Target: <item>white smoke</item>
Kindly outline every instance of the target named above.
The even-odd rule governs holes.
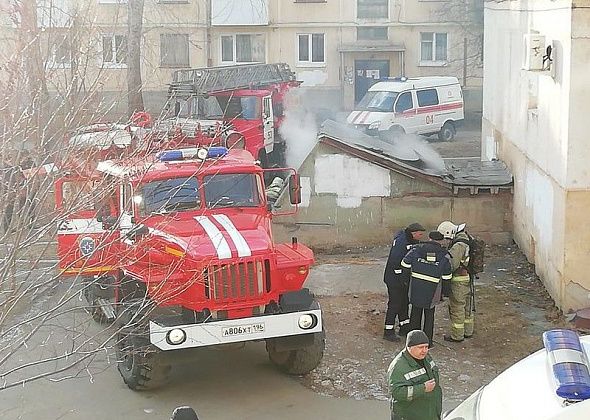
[[[430,169],[438,173],[446,173],[447,169],[444,160],[440,155],[422,136],[411,134],[405,134],[393,139],[393,145],[398,151],[410,154],[413,152],[418,155],[425,168]]]
[[[286,99],[285,114],[285,118],[279,129],[279,133],[286,143],[286,162],[288,166],[298,169],[309,154],[317,142],[317,136],[318,128],[314,114],[302,105],[302,101],[300,97],[301,93],[298,89],[293,89],[288,94]]]

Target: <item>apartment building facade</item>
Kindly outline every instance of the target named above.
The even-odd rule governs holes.
[[[146,106],[153,111],[160,110],[173,69],[259,62],[287,62],[303,82],[305,101],[317,108],[351,110],[372,84],[381,78],[401,76],[456,75],[464,86],[468,109],[478,110],[481,102],[482,45],[483,21],[478,20],[479,5],[482,0],[159,0],[144,0],[142,46],[142,74]],[[126,91],[128,16],[128,0],[38,0],[37,18],[43,39],[42,45],[49,90],[66,92],[73,76],[77,75],[85,93],[97,94],[103,107],[126,102],[120,100]]]
[[[587,165],[590,152],[586,119],[590,111],[588,75],[588,63],[590,55],[590,0],[517,0],[509,2],[486,2],[486,52],[484,76],[485,80],[482,127],[482,159],[501,159],[506,162],[514,176],[513,224],[515,241],[535,266],[535,270],[556,303],[564,312],[590,307],[590,279],[587,274],[590,227],[587,214],[590,203],[590,172]]]

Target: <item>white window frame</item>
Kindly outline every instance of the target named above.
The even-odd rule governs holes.
[[[60,62],[56,62],[57,44],[56,42],[52,42],[49,46],[45,67],[49,69],[67,69],[71,68],[72,54],[72,49],[70,44],[69,46],[69,59],[67,63]],[[62,42],[68,38],[68,34],[64,34],[59,36],[60,39],[55,41],[60,41]]]
[[[222,65],[240,64],[244,64],[267,63],[267,42],[268,40],[266,34],[258,32],[242,32],[240,33],[221,33],[219,37],[219,63]],[[253,61],[251,62],[240,62],[236,61],[237,55],[237,36],[241,35],[262,36],[264,40],[264,57],[262,62]],[[223,37],[232,37],[232,61],[223,61]]]
[[[111,42],[113,58],[115,60],[117,51],[116,44],[115,40],[117,36],[121,36],[125,38],[127,46],[128,39],[126,34],[115,33],[107,34],[106,33],[101,35],[100,42],[101,49],[100,54],[100,59],[101,67],[104,68],[122,69],[127,68],[127,55],[125,62],[119,63],[115,61],[104,61],[104,55],[103,46],[104,44],[103,39],[107,37],[111,37],[112,42]],[[124,53],[127,54],[127,52]]]
[[[424,32],[420,32],[419,49],[419,66],[428,67],[438,67],[447,66],[449,59],[449,32],[432,32],[426,31]],[[433,33],[432,46],[432,55],[431,60],[423,60],[422,57],[422,43],[423,45],[422,36],[422,35],[426,33]],[[436,40],[438,34],[446,34],[446,60],[436,60]]]
[[[296,33],[296,61],[298,67],[325,67],[327,61],[326,54],[327,56],[326,45],[326,33],[318,32],[311,32],[307,33]],[[312,61],[313,53],[313,35],[323,35],[323,50],[324,54],[323,61],[319,62]],[[300,36],[308,36],[308,42],[309,60],[305,61],[300,61],[299,40]]]

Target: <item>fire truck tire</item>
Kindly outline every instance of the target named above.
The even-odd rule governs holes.
[[[157,349],[145,338],[126,333],[119,333],[117,336],[117,368],[126,385],[133,390],[146,390],[158,388],[166,383],[171,369],[170,365],[163,362],[162,358]]]
[[[267,349],[269,357],[272,363],[285,373],[292,375],[303,375],[308,373],[315,369],[319,364],[323,357],[325,346],[325,332],[314,334],[314,340],[312,345],[298,349],[285,351],[276,351],[272,345],[267,344]]]
[[[133,317],[133,310],[140,305],[129,302],[119,314],[117,321],[118,331],[116,335],[116,344],[117,368],[124,382],[130,389],[139,391],[158,388],[166,383],[172,366],[165,361],[161,351],[150,343],[146,327],[142,322],[133,320],[143,317]],[[135,323],[142,325],[133,325]]]

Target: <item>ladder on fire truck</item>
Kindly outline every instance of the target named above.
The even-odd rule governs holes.
[[[173,80],[169,87],[169,96],[194,96],[210,94],[238,89],[244,89],[276,83],[296,81],[296,76],[286,63],[275,63],[273,64],[257,64],[213,67],[208,68],[186,69],[174,71]]]

